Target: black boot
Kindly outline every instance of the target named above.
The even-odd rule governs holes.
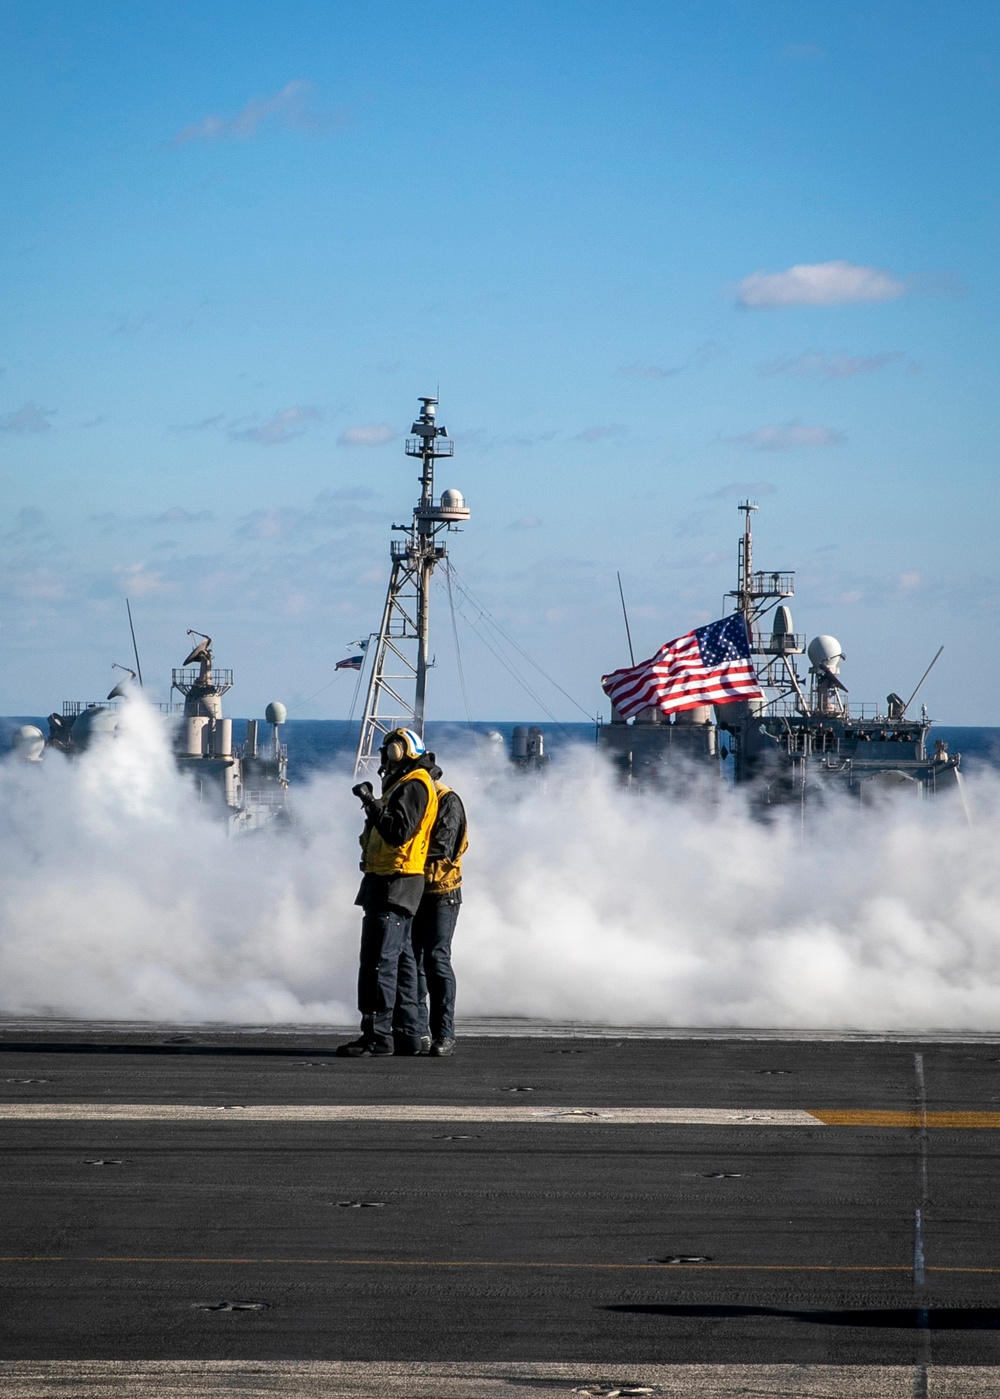
[[[337,1057],[373,1057],[392,1056],[394,1052],[393,1045],[362,1037],[358,1039],[339,1046],[336,1051]]]

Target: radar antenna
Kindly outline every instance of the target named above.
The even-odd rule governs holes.
[[[436,537],[471,517],[460,492],[446,489],[437,502],[434,497],[434,466],[436,459],[454,456],[454,443],[436,420],[437,398],[420,397],[421,408],[405,445],[405,454],[421,461],[420,496],[410,524],[391,526],[405,538],[390,540],[391,573],[368,686],[355,765],[355,776],[367,774],[377,767],[382,736],[403,725],[423,735],[429,655],[429,595],[431,578],[436,565],[447,557],[447,546]]]

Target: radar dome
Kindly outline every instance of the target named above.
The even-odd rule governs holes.
[[[12,749],[16,756],[23,761],[30,762],[37,762],[41,760],[45,744],[44,733],[34,725],[23,725],[18,727],[13,736]]]
[[[285,723],[287,715],[287,711],[286,707],[283,703],[275,701],[268,704],[265,711],[265,719],[267,723],[274,725],[280,725]]]
[[[814,667],[824,667],[832,674],[838,674],[841,663],[845,658],[838,640],[828,635],[820,635],[812,640],[809,644],[807,653],[809,660]]]
[[[448,488],[442,493],[441,500],[441,508],[447,510],[463,510],[465,507],[465,502],[462,494],[459,490],[452,488]]]
[[[92,707],[85,710],[77,716],[72,725],[72,740],[74,748],[81,751],[89,747],[92,742],[115,738],[119,720],[118,712],[105,707]]]

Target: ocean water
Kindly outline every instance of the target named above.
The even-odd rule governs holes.
[[[360,732],[358,720],[289,720],[282,728],[282,737],[288,748],[290,781],[301,781],[322,770],[333,769],[350,773]],[[477,753],[500,747],[496,735],[500,736],[504,750],[509,755],[513,730],[517,725],[512,721],[477,721],[471,726],[466,722],[429,721],[426,726],[427,746],[443,760],[474,760]],[[984,769],[1000,769],[1000,727],[947,726],[934,724],[932,738],[947,741],[952,753],[962,753],[962,771],[971,775]],[[554,757],[572,746],[588,746],[596,743],[595,726],[589,723],[544,723],[537,724],[544,734],[546,752]],[[9,748],[15,727],[30,722],[47,732],[47,721],[37,716],[0,716],[0,755]],[[234,738],[240,739],[246,720],[234,718]]]
[[[288,747],[290,779],[294,781],[326,768],[349,770],[353,763],[359,732],[358,721],[330,720],[322,721],[301,720],[287,722],[281,731]],[[509,754],[514,723],[507,721],[467,723],[431,721],[426,725],[427,746],[444,761],[474,759],[477,749],[487,751],[500,746]],[[962,770],[971,774],[986,768],[1000,769],[1000,727],[962,727],[934,725],[931,738],[947,741],[951,752],[962,754]],[[554,758],[571,746],[596,744],[595,725],[586,723],[542,724],[546,752]]]

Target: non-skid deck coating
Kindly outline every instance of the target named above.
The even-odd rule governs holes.
[[[996,1371],[988,1367],[955,1367],[925,1371],[911,1366],[630,1366],[596,1368],[583,1364],[386,1364],[378,1362],[97,1362],[29,1363],[0,1361],[0,1392],[8,1399],[115,1399],[136,1395],[157,1399],[198,1399],[202,1396],[223,1394],[255,1399],[277,1395],[299,1399],[563,1399],[567,1396],[648,1396],[653,1399],[727,1399],[773,1396],[777,1399],[912,1399],[916,1393],[934,1399],[971,1399],[996,1395]]]
[[[992,1039],[939,1042],[620,1037],[466,1038],[453,1059],[336,1060],[332,1034],[33,1025],[0,1030],[0,1392],[3,1396],[246,1393],[358,1396],[601,1394],[630,1379],[660,1395],[1000,1394],[1000,1046]]]

